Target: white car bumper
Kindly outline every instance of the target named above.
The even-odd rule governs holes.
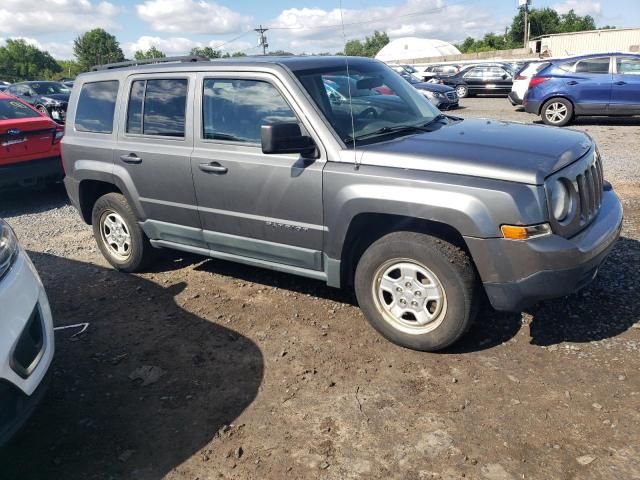
[[[14,264],[0,281],[0,443],[6,440],[29,416],[42,394],[42,388],[38,388],[42,383],[51,364],[54,352],[54,337],[52,317],[48,300],[40,279],[29,257],[21,250]]]

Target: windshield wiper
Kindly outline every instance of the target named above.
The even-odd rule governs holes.
[[[348,136],[343,139],[345,143],[349,144],[353,142],[354,140],[357,141],[389,134],[400,133],[413,133],[424,132],[429,131],[418,125],[399,125],[397,126],[386,126],[379,129],[375,131],[355,136],[356,137]]]

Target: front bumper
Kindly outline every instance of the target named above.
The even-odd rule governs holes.
[[[0,380],[0,445],[7,441],[27,420],[44,394],[46,382],[45,378],[51,364],[54,352],[54,336],[51,312],[47,297],[37,272],[27,255],[22,250],[11,269],[0,281]]]
[[[32,160],[6,165],[0,165],[0,189],[15,186],[31,185],[41,181],[55,181],[62,180],[64,176],[64,172],[61,159],[60,157],[51,157],[43,159]]]
[[[600,266],[620,235],[623,217],[622,205],[614,192],[610,190],[604,192],[602,205],[597,217],[586,229],[570,239],[566,239],[557,235],[551,235],[532,239],[527,241],[515,241],[498,238],[484,239],[466,237],[467,244],[482,279],[485,290],[493,307],[497,310],[512,311],[519,311],[541,300],[565,296],[582,288],[594,279]]]
[[[511,91],[508,96],[508,98],[510,102],[513,106],[522,105],[523,101],[518,95],[516,91]]]

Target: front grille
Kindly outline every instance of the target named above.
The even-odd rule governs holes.
[[[594,155],[594,161],[582,173],[577,176],[576,181],[578,190],[579,202],[578,211],[581,216],[581,220],[588,224],[597,214],[601,206],[603,191],[603,172],[601,160],[598,155]]]
[[[447,92],[446,95],[447,98],[452,101],[456,101],[458,98],[457,93],[454,91],[450,91],[452,92]]]
[[[567,219],[559,222],[550,213],[550,222],[554,232],[568,238],[578,233],[589,225],[595,218],[600,210],[603,198],[604,180],[602,160],[594,149],[581,159],[553,175],[547,179],[547,188],[548,202],[550,202],[550,194],[553,183],[557,181],[561,182],[569,189],[571,198],[571,209]]]

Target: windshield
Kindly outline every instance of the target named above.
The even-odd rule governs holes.
[[[30,84],[31,88],[39,95],[64,94],[69,94],[70,90],[62,84],[55,82],[44,82],[42,83],[34,83]]]
[[[430,102],[398,74],[386,66],[376,62],[351,64],[348,77],[345,65],[297,71],[296,75],[338,135],[348,146],[352,146],[355,138],[356,143],[369,143],[386,140],[391,129],[398,134],[416,132],[409,127],[420,127],[434,120],[440,113]],[[352,129],[351,109],[353,109],[353,127]],[[349,93],[351,93],[351,106],[349,100]],[[406,126],[406,131],[401,130]]]
[[[33,118],[38,117],[41,115],[21,102],[16,100],[6,99],[2,99],[0,102],[0,120],[6,120],[26,118]]]

